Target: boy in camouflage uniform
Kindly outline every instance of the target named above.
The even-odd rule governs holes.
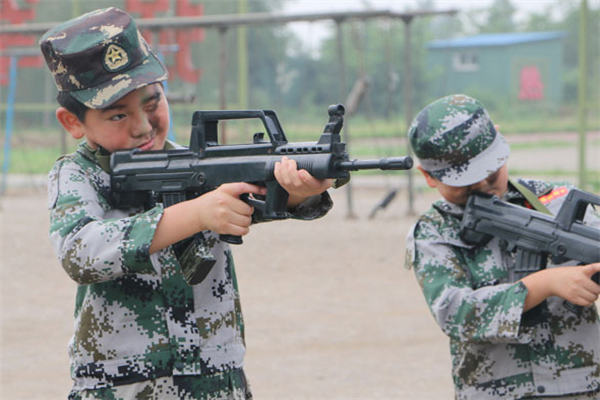
[[[506,165],[510,149],[480,102],[464,95],[452,95],[435,101],[420,112],[409,129],[409,139],[428,185],[438,190],[442,198],[420,217],[407,236],[406,268],[413,268],[431,312],[445,334],[449,335],[456,399],[519,399],[540,398],[583,399],[600,398],[600,323],[595,303],[600,293],[600,288],[590,277],[600,270],[600,264],[581,266],[550,266],[516,282],[509,280],[509,271],[515,262],[513,255],[501,247],[497,238],[484,245],[476,246],[465,243],[458,236],[464,207],[470,193],[477,191],[499,196],[502,200],[525,206],[524,192],[532,192],[549,210],[556,214],[571,187],[559,186],[536,180],[510,180]],[[600,227],[600,216],[588,209],[586,223]],[[579,315],[573,312],[564,305],[565,300],[584,307]]]
[[[75,139],[86,139],[75,152],[58,160],[49,175],[50,238],[63,267],[78,286],[75,308],[75,332],[69,346],[73,387],[70,399],[250,399],[251,395],[242,369],[245,350],[243,322],[233,260],[229,245],[219,240],[219,234],[246,235],[249,230],[253,209],[239,198],[242,193],[265,194],[264,188],[245,183],[226,184],[197,198],[164,208],[160,204],[151,209],[117,209],[113,206],[108,165],[110,153],[120,149],[156,150],[176,146],[166,140],[169,123],[169,110],[161,82],[167,79],[165,68],[151,51],[128,14],[114,7],[95,11],[56,26],[43,36],[39,44],[59,90],[56,118]],[[290,193],[289,206],[296,219],[314,219],[323,215],[333,206],[327,191],[332,181],[315,179],[289,159],[282,159],[275,171],[276,179]],[[199,232],[216,262],[204,280],[193,286],[187,284],[171,245]]]

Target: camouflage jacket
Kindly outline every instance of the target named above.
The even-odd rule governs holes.
[[[536,323],[528,319],[535,315],[536,309],[521,315],[528,289],[521,283],[509,282],[507,269],[514,265],[514,255],[501,248],[496,237],[487,244],[477,247],[464,243],[458,236],[463,208],[440,199],[420,217],[407,236],[406,268],[413,268],[431,312],[445,334],[449,336],[453,377],[457,399],[512,399],[527,396],[551,396],[596,390],[600,388],[600,324],[596,306],[586,307],[579,316],[565,308],[563,299],[555,297],[547,299],[548,318]],[[566,196],[557,193],[552,185],[539,181],[521,181],[520,182],[541,198],[552,213],[556,214]],[[511,186],[504,200],[523,205],[522,195]],[[600,227],[599,214],[587,212],[586,223]]]
[[[149,248],[163,209],[160,205],[146,211],[136,209],[120,210],[111,206],[110,176],[98,163],[95,152],[82,143],[76,152],[58,160],[49,175],[50,238],[56,253],[68,275],[78,284],[75,308],[75,331],[70,343],[71,374],[77,390],[119,385],[169,375],[208,374],[242,367],[245,350],[243,321],[234,265],[229,245],[218,240],[218,234],[211,232],[202,232],[217,261],[207,277],[199,284],[190,287],[182,277],[181,269],[171,247],[150,255]],[[312,219],[325,215],[332,205],[329,195],[325,193],[311,206],[297,208],[296,219]]]

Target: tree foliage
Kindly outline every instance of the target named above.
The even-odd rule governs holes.
[[[460,12],[457,17],[444,16],[416,18],[411,23],[412,48],[411,53],[413,76],[411,82],[414,104],[423,104],[430,100],[426,98],[427,88],[432,73],[425,65],[427,43],[432,40],[488,33],[530,32],[547,31],[565,31],[564,58],[565,75],[562,79],[566,103],[575,104],[577,99],[580,8],[580,1],[556,1],[539,10],[517,18],[518,3],[513,0],[494,0],[489,7]],[[362,112],[384,115],[392,108],[397,112],[402,109],[402,80],[405,62],[404,45],[405,30],[402,22],[387,23],[371,22],[347,22],[343,28],[343,35],[345,62],[345,93],[349,92],[354,82],[365,74],[369,80],[369,95]],[[335,25],[331,24],[329,37],[321,43],[320,58],[315,60],[303,53],[296,54],[290,68],[295,70],[295,83],[287,100],[296,106],[302,104],[322,103],[335,96],[340,97],[339,62],[337,58],[337,38]],[[590,7],[588,26],[588,52],[587,63],[589,95],[591,103],[598,103],[600,80],[600,10],[597,5]],[[418,2],[418,9],[439,9],[438,4],[444,9],[444,1],[424,0]]]

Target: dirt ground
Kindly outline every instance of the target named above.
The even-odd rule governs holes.
[[[243,245],[234,249],[243,307],[246,320],[247,347],[246,368],[256,399],[409,398],[452,398],[447,341],[430,316],[412,273],[403,268],[405,234],[413,219],[405,216],[405,192],[401,192],[388,208],[369,221],[368,214],[387,192],[383,188],[353,185],[353,203],[356,219],[347,219],[346,191],[333,192],[336,207],[324,219],[312,222],[288,221],[255,226]],[[71,333],[75,286],[58,265],[47,238],[48,226],[45,193],[26,191],[5,196],[2,202],[2,316],[2,399],[65,399],[69,389],[67,345]]]
[[[403,189],[389,206],[369,219],[370,213],[392,186],[405,187],[405,175],[399,174],[390,179],[355,179],[352,187],[354,218],[348,218],[347,191],[332,191],[336,206],[328,216],[315,222],[287,221],[254,226],[244,245],[234,249],[246,326],[247,351],[246,368],[256,399],[453,399],[448,342],[430,315],[412,272],[403,268],[405,235],[416,217],[407,214],[407,191]],[[70,387],[67,346],[71,334],[75,287],[58,264],[47,240],[48,218],[44,189],[15,188],[1,198],[0,278],[1,364],[0,399],[65,399]],[[419,190],[415,196],[415,213],[423,212],[437,196],[434,192]],[[512,160],[519,167],[553,157],[548,152],[534,158],[529,150],[527,154],[513,154]],[[596,146],[590,150],[592,166],[600,168]]]

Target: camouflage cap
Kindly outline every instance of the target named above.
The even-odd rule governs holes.
[[[91,12],[60,24],[45,33],[39,42],[47,64],[53,75],[59,91],[69,92],[75,98],[92,109],[102,109],[138,88],[167,79],[166,69],[151,50],[141,35],[130,15],[119,9],[112,7]]]
[[[509,147],[502,135],[496,131],[495,127],[482,103],[475,99],[464,95],[451,95],[435,101],[423,109],[416,117],[412,123],[408,133],[411,146],[421,165],[429,174],[443,183],[452,186],[467,186],[483,180],[496,171],[506,163],[510,152]]]

